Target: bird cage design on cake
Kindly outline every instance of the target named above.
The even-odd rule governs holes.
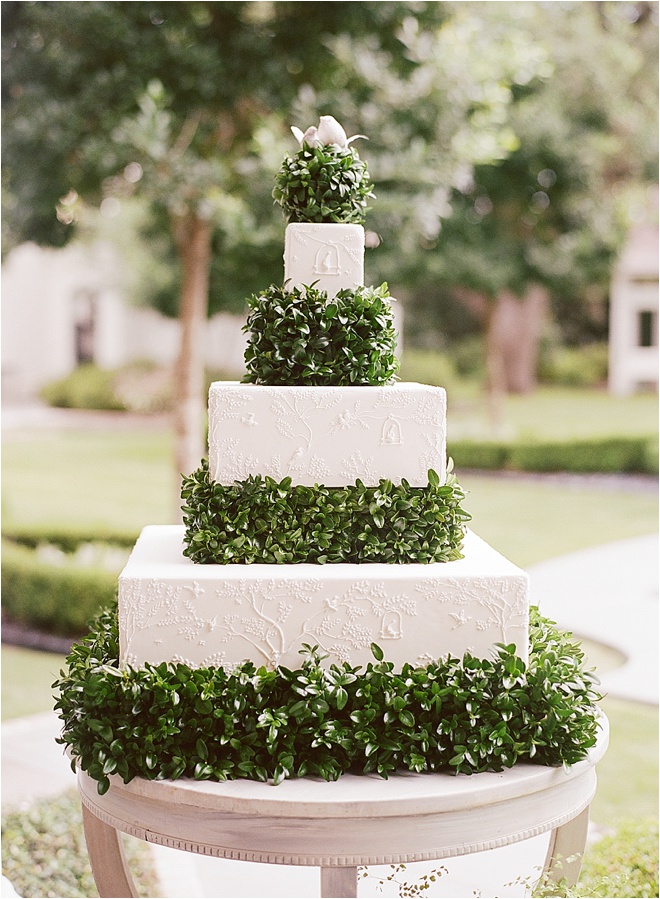
[[[322,275],[339,275],[341,271],[339,260],[339,255],[337,246],[332,243],[323,243],[319,248],[316,254],[313,270],[315,274]]]
[[[401,425],[399,421],[390,414],[383,424],[381,435],[381,445],[399,446],[403,444],[403,439]]]

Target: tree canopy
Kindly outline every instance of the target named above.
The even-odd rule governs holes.
[[[210,310],[240,299],[281,274],[281,215],[271,205],[272,178],[290,141],[288,125],[309,126],[321,113],[332,112],[352,131],[370,136],[360,149],[368,161],[378,196],[366,225],[383,239],[369,259],[370,278],[413,287],[461,286],[494,299],[503,288],[521,297],[534,282],[558,294],[579,297],[587,285],[604,284],[626,223],[621,214],[621,186],[657,179],[657,4],[648,2],[488,3],[389,3],[196,2],[7,2],[2,4],[4,247],[25,239],[60,247],[74,235],[79,204],[140,195],[148,205],[147,229],[159,236],[159,251],[174,259],[182,224],[194,218],[209,222]],[[164,282],[154,293],[161,308],[175,314],[180,304]]]

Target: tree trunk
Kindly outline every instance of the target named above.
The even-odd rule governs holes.
[[[548,295],[546,289],[538,284],[532,284],[521,299],[507,292],[498,297],[498,314],[500,318],[499,326],[501,334],[501,341],[505,351],[506,386],[509,392],[525,394],[533,392],[537,386],[537,369],[539,345],[548,304]]]
[[[504,423],[503,403],[507,393],[532,393],[537,385],[537,366],[539,345],[548,302],[547,290],[540,285],[536,284],[530,286],[524,297],[519,298],[509,291],[502,291],[494,302],[488,303],[484,312],[486,345],[487,394],[490,418],[495,431],[500,431]]]
[[[494,302],[486,302],[484,307],[485,341],[486,393],[488,412],[491,425],[495,435],[501,434],[504,424],[504,403],[507,392],[505,353],[502,341],[502,335],[499,323],[498,308],[499,304]]]
[[[204,333],[207,319],[212,226],[210,221],[201,218],[192,212],[184,216],[174,218],[172,224],[182,269],[182,281],[179,316],[181,328],[181,340],[175,373],[175,462],[178,475],[187,475],[198,467],[205,452],[205,442],[206,400],[204,394],[204,355],[203,351]],[[177,495],[177,510],[181,507]]]

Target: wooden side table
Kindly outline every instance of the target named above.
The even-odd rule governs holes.
[[[399,774],[386,781],[376,776],[344,775],[334,784],[310,779],[288,780],[277,787],[245,780],[222,783],[189,780],[153,781],[137,778],[126,785],[114,776],[107,794],[99,797],[95,783],[83,770],[78,772],[87,846],[100,897],[136,897],[137,893],[124,857],[119,831],[158,844],[222,858],[278,864],[321,867],[321,897],[356,897],[358,866],[434,860],[492,849],[553,831],[544,868],[556,882],[564,878],[572,885],[577,881],[586,840],[589,806],[596,789],[595,765],[608,747],[608,724],[603,715],[597,744],[586,759],[568,769],[519,764],[505,772],[455,776],[444,774]]]

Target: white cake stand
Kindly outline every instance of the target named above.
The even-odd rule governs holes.
[[[598,740],[586,759],[565,770],[521,763],[504,772],[454,776],[446,774],[397,774],[386,781],[377,776],[344,775],[334,784],[312,779],[287,780],[277,787],[245,780],[222,783],[184,779],[173,781],[149,781],[138,777],[126,785],[115,776],[107,793],[99,797],[95,782],[84,771],[78,771],[78,785],[83,805],[85,834],[94,877],[101,897],[136,897],[137,893],[123,853],[119,830],[147,841],[187,851],[230,859],[277,864],[321,867],[321,897],[356,897],[358,866],[442,859],[492,849],[553,831],[544,868],[553,880],[576,884],[586,841],[589,807],[596,788],[595,766],[608,747],[608,721],[603,715]]]

